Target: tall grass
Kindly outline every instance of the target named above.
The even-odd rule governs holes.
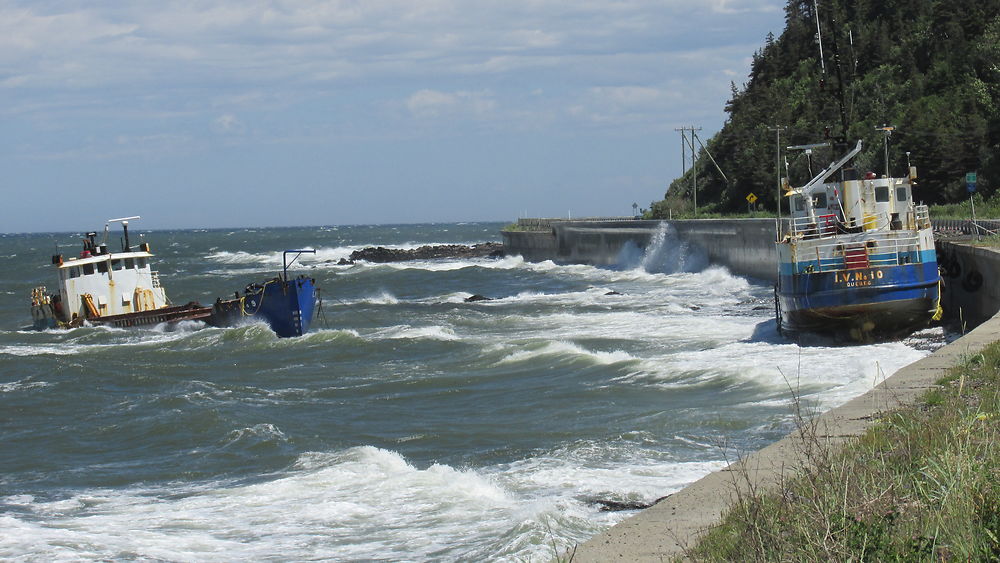
[[[687,556],[699,560],[798,561],[802,560],[879,561],[1000,560],[1000,343],[995,343],[957,367],[916,405],[881,417],[863,436],[850,441],[840,450],[809,448],[810,464],[781,485],[777,494],[741,496],[718,527],[707,534]]]

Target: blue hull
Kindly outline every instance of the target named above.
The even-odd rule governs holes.
[[[783,272],[776,287],[776,314],[782,333],[816,332],[845,336],[853,340],[890,337],[927,326],[937,311],[939,303],[939,277],[936,260],[921,263],[812,273],[789,274]]]
[[[291,337],[300,336],[307,333],[313,319],[316,300],[314,281],[306,276],[285,281],[278,277],[261,284],[252,284],[248,286],[243,297],[226,301],[219,300],[215,303],[212,319],[209,323],[215,326],[232,326],[242,318],[251,317],[263,320],[280,337]]]
[[[266,284],[260,296],[259,306],[254,315],[265,320],[274,332],[280,337],[300,336],[307,332],[312,321],[315,302],[315,289],[311,278],[300,277],[286,282],[278,282]],[[248,297],[247,309],[251,309],[255,306],[249,303],[254,297]]]

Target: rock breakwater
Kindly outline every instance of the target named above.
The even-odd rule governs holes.
[[[450,258],[499,258],[504,256],[503,244],[494,242],[488,242],[471,245],[450,244],[446,245],[427,245],[412,249],[405,249],[378,247],[368,247],[355,251],[346,259],[342,259],[339,263],[352,263],[359,260],[375,263],[381,263],[405,261]]]

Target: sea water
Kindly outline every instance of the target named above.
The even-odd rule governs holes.
[[[308,336],[280,340],[261,322],[221,330],[193,322],[135,330],[94,327],[38,332],[27,330],[31,287],[56,284],[51,254],[76,255],[82,234],[0,235],[0,559],[33,561],[118,560],[211,561],[255,560],[544,561],[633,514],[602,511],[602,501],[649,503],[773,441],[793,429],[796,404],[810,413],[829,409],[870,388],[941,343],[941,330],[924,331],[905,341],[849,347],[818,339],[801,345],[776,334],[771,287],[712,265],[664,231],[648,249],[625,248],[616,267],[528,263],[518,257],[338,265],[352,250],[377,245],[405,248],[434,244],[498,241],[500,223],[143,232],[171,301],[209,303],[281,271],[283,249],[312,248],[290,271],[311,276],[322,290],[322,307]],[[492,300],[466,302],[474,293]]]

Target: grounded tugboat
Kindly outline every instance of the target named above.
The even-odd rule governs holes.
[[[909,178],[876,178],[871,172],[862,180],[848,163],[862,148],[859,140],[857,146],[801,187],[789,189],[791,216],[788,232],[777,243],[779,278],[775,287],[776,317],[779,331],[784,334],[807,332],[825,333],[858,341],[890,337],[922,328],[940,317],[940,283],[931,224],[927,206],[914,204],[912,191],[917,172],[911,166]],[[827,183],[828,179],[839,171],[841,180]]]
[[[207,320],[213,310],[193,302],[186,305],[171,306],[159,279],[158,272],[151,269],[149,243],[143,242],[133,249],[129,238],[128,221],[141,218],[136,216],[108,220],[105,229],[104,243],[96,244],[96,232],[87,233],[79,257],[72,257],[67,260],[60,254],[52,256],[52,263],[58,270],[59,293],[49,294],[43,285],[32,290],[31,310],[34,329],[81,327],[85,322],[95,325],[108,325],[118,327],[131,327],[192,320]],[[123,224],[124,236],[121,252],[110,252],[107,243],[109,225],[116,222]]]
[[[317,291],[314,280],[305,276],[289,279],[287,269],[303,253],[315,253],[315,250],[284,250],[283,255],[283,270],[281,276],[259,283],[248,284],[242,296],[238,292],[233,299],[226,300],[218,299],[212,308],[212,316],[207,322],[215,326],[232,326],[247,318],[256,318],[265,321],[278,337],[288,337],[301,336],[307,332],[312,321],[317,297]],[[288,263],[287,255],[296,253],[295,257]]]
[[[153,256],[148,243],[142,242],[133,248],[128,231],[128,223],[140,216],[107,220],[103,242],[96,243],[97,232],[87,232],[79,256],[66,259],[61,255],[54,255],[51,262],[58,270],[59,291],[49,295],[45,286],[36,287],[31,294],[31,311],[34,329],[71,328],[85,325],[107,325],[122,328],[146,326],[184,321],[201,321],[216,327],[230,327],[249,317],[258,318],[266,322],[279,337],[299,336],[307,332],[313,317],[317,291],[313,279],[302,276],[295,279],[288,279],[287,255],[306,253],[314,250],[285,250],[283,275],[274,279],[248,285],[243,295],[227,301],[219,300],[210,308],[194,302],[178,306],[171,305],[156,271],[152,270],[150,260]],[[107,242],[110,223],[122,223],[124,235],[120,252],[109,252]]]

